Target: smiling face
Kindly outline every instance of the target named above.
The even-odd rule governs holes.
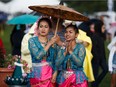
[[[41,21],[38,27],[38,29],[39,35],[44,36],[48,35],[50,29],[49,24],[45,21]]]
[[[68,27],[67,29],[66,27],[65,38],[67,42],[68,42],[72,40],[75,40],[76,36],[76,33],[73,27]]]

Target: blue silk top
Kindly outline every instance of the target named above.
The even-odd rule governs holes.
[[[55,68],[54,64],[55,66],[55,58],[54,60],[55,56],[55,49],[51,46],[47,52],[45,51],[43,46],[41,44],[37,36],[35,37],[30,38],[28,42],[29,44],[29,48],[32,59],[32,63],[40,63],[43,59],[47,59],[45,60],[50,63],[50,64],[53,68],[54,70]]]
[[[57,56],[56,63],[57,70],[59,70],[60,67],[61,72],[59,74],[57,78],[57,82],[59,83],[63,83],[65,79],[64,79],[62,75],[63,71],[66,71],[68,66],[69,68],[70,66],[71,71],[72,69],[76,75],[76,81],[77,85],[79,83],[81,83],[85,80],[87,80],[87,78],[84,72],[83,71],[83,64],[86,53],[84,46],[81,44],[77,43],[74,49],[73,48],[73,52],[70,54],[66,54],[66,56],[64,56],[64,53],[65,49],[60,49]]]

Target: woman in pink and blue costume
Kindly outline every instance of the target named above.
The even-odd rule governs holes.
[[[32,60],[32,71],[29,76],[30,77],[30,81],[31,87],[54,87],[53,83],[54,77],[53,78],[55,71],[55,66],[54,66],[55,61],[54,57],[55,59],[55,50],[53,46],[52,45],[56,42],[57,38],[55,37],[56,36],[52,37],[49,41],[47,37],[50,30],[51,27],[52,29],[52,24],[50,20],[51,19],[45,18],[41,18],[38,22],[38,27],[37,32],[39,33],[38,36],[33,37],[29,39],[28,44],[29,42],[29,49],[31,54]]]
[[[87,77],[86,76],[84,72],[83,71],[83,64],[86,52],[84,46],[82,44],[78,43],[76,43],[76,38],[78,34],[78,29],[76,25],[73,25],[71,24],[67,26],[66,29],[65,35],[66,43],[63,43],[66,45],[62,47],[61,48],[58,53],[56,61],[56,66],[58,71],[59,68],[62,69],[60,73],[58,74],[57,78],[57,82],[59,85],[59,87],[88,87]]]

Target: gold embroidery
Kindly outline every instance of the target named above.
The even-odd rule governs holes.
[[[83,56],[84,55],[84,51],[82,47],[81,47],[79,51],[79,56]]]

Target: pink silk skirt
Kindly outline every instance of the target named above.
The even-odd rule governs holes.
[[[51,82],[52,74],[52,68],[47,64],[42,66],[41,67],[41,71],[40,78],[36,78],[36,77],[34,78],[30,78],[31,87],[55,87],[55,84]],[[43,61],[44,63],[46,62],[44,61]]]
[[[82,83],[80,83],[76,84],[76,76],[77,75],[73,74],[68,77],[66,79],[62,84],[59,84],[59,87],[88,87],[88,82],[86,80]]]

